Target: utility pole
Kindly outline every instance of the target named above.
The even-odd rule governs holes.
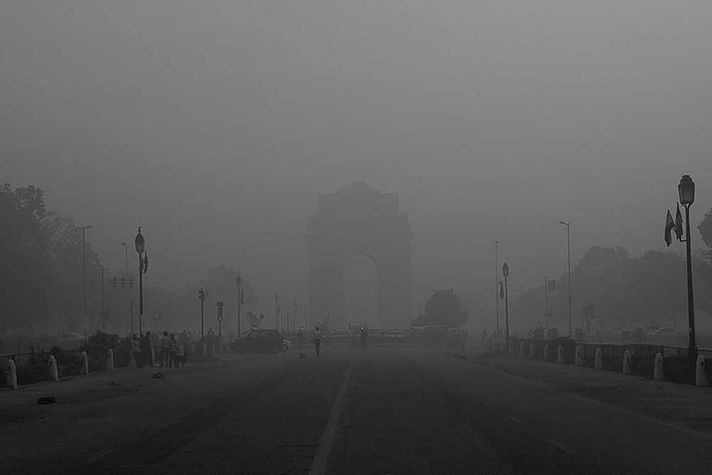
[[[544,323],[545,337],[548,327],[548,279],[546,275],[544,277]]]
[[[85,319],[87,316],[87,307],[86,272],[86,230],[92,228],[92,225],[88,225],[80,228],[82,232],[82,257],[83,291],[83,315]]]
[[[571,276],[571,264],[570,241],[570,222],[561,221],[558,223],[566,226],[567,230],[567,257],[568,279],[568,321],[568,335],[573,337],[572,324],[572,299]]]

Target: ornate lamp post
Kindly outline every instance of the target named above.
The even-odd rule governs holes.
[[[508,283],[509,267],[507,263],[505,262],[502,267],[502,271],[504,279],[505,306],[505,341],[506,345],[509,345],[509,331],[508,308]]]
[[[198,298],[200,299],[201,305],[201,341],[203,340],[204,336],[204,302],[207,297],[208,297],[208,293],[202,288],[198,291]]]
[[[223,316],[224,302],[222,301],[218,301],[217,303],[216,301],[217,311],[218,330],[219,341],[221,345],[222,343],[222,322],[224,317]]]
[[[572,325],[572,303],[571,274],[571,264],[570,241],[570,222],[560,221],[559,220],[559,224],[566,226],[567,230],[567,256],[568,278],[568,336],[573,336]]]
[[[241,307],[244,303],[244,290],[242,284],[242,280],[240,276],[236,276],[237,296],[237,336],[240,337],[241,335]]]
[[[694,302],[692,273],[691,250],[690,215],[690,206],[694,203],[695,191],[695,185],[689,175],[683,175],[678,186],[679,197],[679,201],[685,210],[685,231],[686,235],[684,241],[686,245],[687,271],[688,303],[689,345],[688,353],[689,351],[690,366],[694,368],[697,357],[697,351],[695,331]]]
[[[135,248],[139,258],[139,335],[142,334],[142,322],[144,301],[143,300],[143,290],[142,286],[143,278],[143,274],[147,272],[148,263],[147,258],[147,254],[145,248],[145,240],[142,234],[140,225],[138,228],[138,232],[135,238]]]

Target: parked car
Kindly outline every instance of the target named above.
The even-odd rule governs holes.
[[[272,329],[251,329],[247,334],[237,339],[230,343],[230,349],[237,353],[276,353],[283,349],[283,339],[279,331]]]

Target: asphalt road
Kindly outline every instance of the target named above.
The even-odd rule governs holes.
[[[514,357],[493,363],[486,358],[463,358],[434,349],[371,348],[366,352],[325,348],[321,358],[298,359],[296,353],[228,358],[224,362],[167,370],[165,379],[151,379],[152,370],[131,370],[50,385],[46,384],[0,394],[0,403],[9,402],[0,416],[0,473],[9,473],[373,473],[571,473],[712,473],[712,433],[660,416],[652,416],[636,408],[635,401],[609,401],[589,395],[566,374],[567,386],[540,378],[513,374],[507,367],[522,369]],[[50,391],[57,395],[59,404],[40,408],[30,405],[36,395]],[[584,381],[594,370],[582,369],[576,375]],[[629,391],[651,391],[643,381]],[[670,391],[706,391],[678,385]],[[542,375],[556,368],[538,363]],[[22,406],[23,391],[29,402]]]

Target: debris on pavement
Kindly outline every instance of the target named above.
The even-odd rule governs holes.
[[[48,396],[44,397],[41,397],[37,399],[37,404],[40,405],[45,405],[52,404],[56,403],[56,398],[52,396]]]
[[[162,372],[158,371],[155,371],[152,377],[155,379],[161,379],[165,378],[165,376]]]

